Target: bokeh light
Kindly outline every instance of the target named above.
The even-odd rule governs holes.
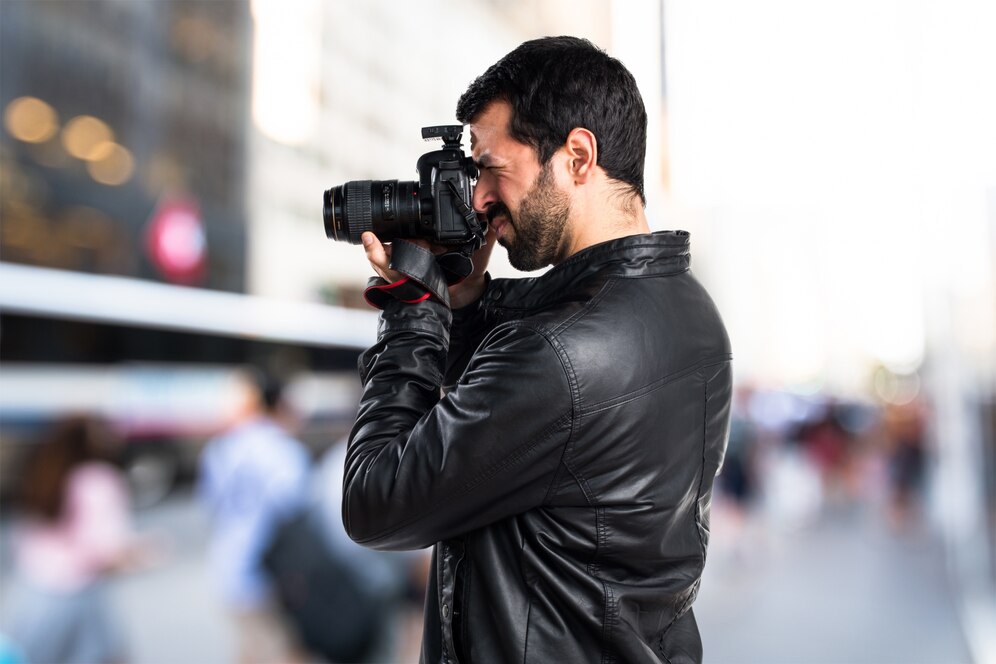
[[[87,160],[97,159],[104,156],[104,143],[114,142],[114,133],[106,123],[95,117],[87,115],[81,115],[70,120],[63,129],[62,138],[63,145],[70,154],[78,159]]]
[[[88,162],[87,169],[93,179],[102,184],[114,186],[122,184],[131,178],[134,171],[134,160],[130,152],[124,147],[115,143],[105,143],[98,146],[101,155],[101,159]]]
[[[49,104],[35,97],[20,97],[9,103],[5,111],[4,118],[5,126],[10,134],[19,140],[31,143],[43,143],[55,135],[58,130],[58,117],[56,112]]]

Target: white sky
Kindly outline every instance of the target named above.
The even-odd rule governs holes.
[[[668,99],[672,194],[676,204],[710,221],[708,253],[720,300],[746,373],[759,378],[794,383],[856,380],[862,368],[878,361],[899,368],[918,364],[924,355],[932,289],[945,288],[971,299],[991,297],[992,216],[985,199],[996,187],[996,2],[820,1],[767,0],[759,2],[673,0],[666,5]],[[992,335],[992,306],[977,306],[968,327]]]

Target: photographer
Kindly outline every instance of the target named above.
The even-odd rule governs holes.
[[[646,147],[646,112],[632,75],[617,61],[584,40],[560,36],[523,43],[475,80],[457,103],[457,119],[469,125],[473,158],[480,171],[472,201],[475,212],[488,222],[488,243],[474,255],[474,272],[446,293],[384,300],[379,341],[359,359],[364,392],[346,458],[343,509],[346,531],[359,543],[384,550],[436,546],[427,594],[422,656],[424,662],[699,662],[703,650],[692,610],[705,560],[712,483],[722,460],[728,428],[731,381],[729,340],[713,302],[689,272],[688,234],[680,231],[651,233],[644,211],[643,167]],[[368,231],[362,241],[384,291],[409,279],[390,262],[401,241],[389,246]],[[495,241],[507,249],[512,266],[522,270],[556,266],[538,278],[491,280],[484,270]],[[418,240],[423,252],[441,250]]]

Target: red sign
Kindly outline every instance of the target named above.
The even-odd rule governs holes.
[[[207,251],[207,243],[198,205],[190,199],[164,199],[157,207],[149,221],[146,232],[147,249],[153,263],[160,273],[170,282],[188,285],[196,283],[203,279],[206,265]]]

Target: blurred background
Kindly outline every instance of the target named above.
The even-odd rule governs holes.
[[[996,6],[984,0],[704,1],[680,0],[364,0],[0,0],[0,638],[12,621],[17,481],[53,424],[80,413],[109,424],[136,534],[156,533],[156,562],[111,578],[107,589],[133,662],[221,662],[235,659],[237,634],[210,579],[211,516],[198,497],[198,466],[206,442],[232,424],[241,367],[252,364],[287,380],[297,436],[319,467],[349,428],[358,395],[357,354],[374,339],[377,319],[360,294],[370,271],[359,248],[325,240],[319,199],[324,189],[355,179],[414,179],[422,126],[453,122],[455,100],[475,76],[522,41],[549,33],[585,36],[627,64],[639,82],[650,118],[647,172],[648,216],[655,229],[682,228],[692,233],[693,270],[718,301],[732,338],[738,387],[729,454],[717,486],[709,561],[696,609],[709,662],[996,662],[996,40]],[[418,602],[407,598],[371,658],[416,662]],[[515,275],[498,251],[493,273]]]

